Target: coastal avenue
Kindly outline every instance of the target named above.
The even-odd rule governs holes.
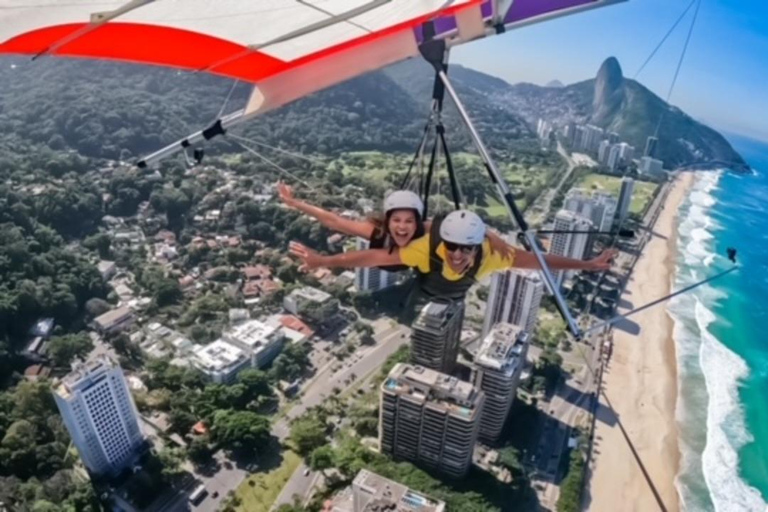
[[[539,492],[539,498],[542,505],[554,511],[559,494],[558,484],[561,480],[562,458],[568,451],[568,442],[577,426],[584,425],[584,417],[588,414],[594,415],[598,404],[596,397],[601,383],[598,379],[602,374],[600,351],[604,341],[603,335],[595,332],[582,342],[575,345],[571,352],[564,354],[564,366],[575,368],[570,378],[561,380],[550,402],[540,402],[540,406],[545,418],[542,424],[542,434],[538,444],[534,466],[537,475],[533,479]],[[623,251],[618,257],[614,269],[620,270],[626,265],[627,273],[620,278],[620,285],[622,289],[630,279],[631,273],[645,246],[653,236],[653,229],[663,208],[671,187],[671,183],[664,183],[643,218],[642,229],[636,241],[628,249],[637,254],[633,256]],[[590,317],[589,322],[598,322],[596,318]]]

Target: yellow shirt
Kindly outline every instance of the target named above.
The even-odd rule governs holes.
[[[410,243],[405,247],[399,249],[399,256],[404,265],[417,268],[421,273],[428,273],[430,269],[429,249],[430,245],[430,235],[426,234]],[[477,280],[491,273],[513,267],[514,263],[514,257],[504,258],[500,254],[491,251],[489,242],[487,238],[483,242],[482,260],[476,276]],[[448,280],[455,281],[461,279],[463,275],[452,270],[449,265],[443,264],[442,276]],[[437,257],[446,260],[446,249],[443,243],[440,243],[436,250]]]

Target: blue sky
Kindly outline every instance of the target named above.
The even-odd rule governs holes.
[[[515,83],[523,81],[541,84],[557,79],[566,84],[593,78],[603,60],[612,55],[618,58],[626,76],[631,78],[691,0],[630,0],[619,4],[530,26],[466,45],[454,50],[453,61]],[[702,0],[700,12],[681,73],[670,101],[692,116],[717,128],[768,141],[768,3],[763,0]],[[639,81],[664,98],[669,88],[693,13],[693,8],[653,60],[638,77]]]

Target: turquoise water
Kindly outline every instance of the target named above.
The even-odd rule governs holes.
[[[684,511],[768,512],[768,144],[732,137],[732,143],[756,170],[755,175],[745,176],[723,171],[702,173],[680,210],[677,264],[674,286],[679,288],[726,268],[730,264],[724,256],[727,247],[737,247],[742,270],[669,303],[668,309],[675,321],[674,337],[676,342],[679,385],[677,418],[680,431],[681,467],[677,482]]]

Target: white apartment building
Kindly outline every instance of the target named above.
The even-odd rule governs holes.
[[[292,292],[283,299],[283,307],[292,314],[297,315],[305,303],[312,302],[322,304],[328,301],[333,297],[330,294],[316,288],[305,286]]]
[[[531,333],[535,326],[540,305],[544,292],[544,285],[538,272],[519,269],[506,270],[508,271],[494,273],[491,279],[491,283],[482,332],[483,337],[487,336],[495,324],[510,323],[518,326],[527,332]]]
[[[494,326],[484,339],[475,357],[472,380],[476,388],[485,392],[485,402],[481,416],[479,436],[484,442],[495,443],[500,436],[511,410],[527,355],[529,335],[519,327],[509,324],[501,323]]]
[[[250,357],[252,368],[262,368],[268,365],[281,351],[284,343],[284,333],[280,327],[255,320],[249,320],[238,325],[223,334],[223,339],[232,345],[241,349]]]
[[[120,366],[104,355],[92,361],[79,365],[56,385],[53,391],[55,400],[65,425],[87,469],[95,475],[113,476],[132,464],[140,452],[145,440],[139,428],[137,411]]]
[[[553,235],[549,253],[575,259],[583,259],[589,244],[590,234],[572,233],[559,233]],[[565,210],[561,210],[555,215],[554,228],[555,231],[588,231],[592,229],[592,225],[591,221],[573,212]],[[565,282],[570,279],[575,271],[561,271],[553,272],[556,283],[560,286]]]
[[[398,283],[398,274],[393,272],[388,272],[375,267],[368,268],[357,268],[355,271],[355,286],[358,291],[369,291],[373,292],[385,289]],[[357,250],[365,250],[369,249],[370,241],[358,238],[357,245]]]
[[[238,373],[243,369],[251,366],[251,357],[243,350],[221,339],[219,339],[207,345],[195,347],[187,359],[193,366],[202,372],[215,383],[222,384],[230,384],[234,382]]]

